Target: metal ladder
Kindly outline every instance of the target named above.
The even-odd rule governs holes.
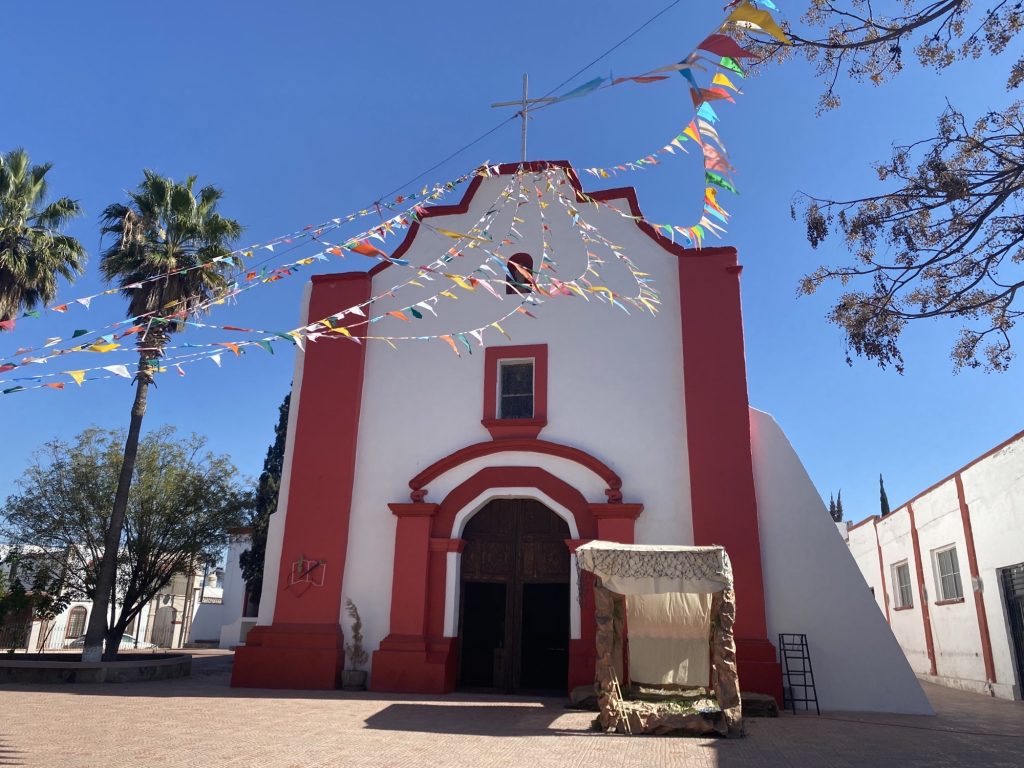
[[[783,708],[789,707],[795,715],[797,703],[803,704],[803,710],[808,712],[810,703],[814,702],[816,713],[820,714],[806,634],[791,634],[779,633],[779,649],[782,663],[783,683]]]

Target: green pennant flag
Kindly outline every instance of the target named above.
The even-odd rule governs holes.
[[[742,78],[746,78],[744,72],[736,60],[730,57],[721,57],[719,64],[720,66],[733,72]]]
[[[40,312],[37,310],[27,310],[21,317],[29,317],[36,318],[40,317]]]
[[[294,343],[295,342],[294,337],[288,334],[281,332],[275,332],[272,334],[287,341]]]
[[[5,388],[2,392],[3,395],[14,393],[26,389],[21,385],[6,389]]]
[[[272,345],[269,341],[263,340],[257,340],[255,343],[270,354],[275,354]]]
[[[90,332],[86,329],[76,329],[73,333],[71,338],[76,338],[87,334]]]
[[[735,194],[739,194],[735,187],[726,179],[722,176],[716,173],[706,170],[705,175],[707,181],[731,192]]]
[[[417,319],[422,319],[423,317],[422,313],[412,307],[408,307],[405,311],[409,312]]]

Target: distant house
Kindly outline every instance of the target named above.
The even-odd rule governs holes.
[[[207,604],[218,607],[222,599],[221,589],[217,585],[223,578],[223,570],[219,568],[206,571],[200,569],[191,574],[176,574],[154,598],[147,603],[129,625],[121,645],[122,649],[155,647],[168,648],[180,648],[190,641],[195,620],[201,606]],[[20,648],[34,652],[77,648],[76,641],[85,633],[93,606],[91,600],[73,600],[62,613],[49,620],[23,615],[6,617],[0,630],[0,648]],[[0,568],[6,578],[12,576],[10,564],[5,562],[7,550],[0,552]],[[219,623],[214,640],[219,640]]]
[[[1024,687],[1024,432],[1020,432],[919,494],[884,517],[873,516],[854,525],[840,524],[840,529],[868,585],[915,672],[923,679],[953,687],[987,693],[1002,698],[1021,698]]]

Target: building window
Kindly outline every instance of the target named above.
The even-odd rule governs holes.
[[[500,390],[498,419],[532,419],[534,415],[534,360],[501,360],[500,365],[500,373],[499,382]]]
[[[533,259],[529,254],[520,252],[515,254],[508,259],[506,281],[506,294],[523,294],[532,292],[531,282],[533,273]]]
[[[548,350],[546,345],[489,346],[486,350],[485,360],[482,425],[490,432],[492,438],[536,438],[547,423]]]
[[[941,601],[963,599],[963,593],[956,549],[954,545],[934,552],[934,559]]]
[[[896,608],[900,609],[913,608],[913,601],[912,586],[908,561],[903,562],[892,566],[895,589]]]
[[[65,639],[76,639],[84,634],[86,625],[87,611],[86,607],[78,606],[70,610],[66,628]]]

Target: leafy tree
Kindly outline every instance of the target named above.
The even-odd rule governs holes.
[[[100,617],[106,643],[105,659],[114,658],[128,625],[176,574],[192,574],[198,566],[214,562],[226,541],[226,529],[238,525],[251,505],[251,497],[240,482],[229,458],[204,451],[205,439],[195,435],[179,439],[173,427],[166,426],[149,433],[138,446],[122,533],[112,549],[107,544],[113,500],[122,465],[123,432],[90,428],[78,435],[72,443],[52,439],[40,448],[17,483],[17,492],[8,498],[3,516],[6,535],[32,555],[35,562],[63,575],[63,594],[71,598],[93,600],[92,615]],[[112,551],[116,568],[112,589],[101,594],[98,567]],[[111,594],[115,597],[116,611],[107,608]],[[109,599],[99,608],[101,596]]]
[[[129,193],[129,203],[109,205],[102,213],[102,234],[114,236],[112,244],[102,253],[101,270],[107,282],[117,282],[128,301],[128,317],[138,318],[139,367],[135,377],[136,390],[115,494],[104,542],[106,555],[100,561],[97,578],[96,609],[91,613],[82,658],[88,662],[99,658],[108,595],[115,585],[117,548],[124,522],[148,390],[171,334],[183,328],[182,320],[205,309],[228,288],[227,272],[236,262],[228,246],[242,233],[237,221],[223,217],[216,211],[223,192],[209,185],[194,193],[195,175],[182,184],[148,170],[136,191]]]
[[[73,280],[82,273],[86,254],[84,248],[76,239],[60,232],[68,222],[82,213],[79,204],[70,198],[62,197],[47,204],[48,185],[45,177],[52,167],[49,163],[31,165],[29,155],[22,149],[16,149],[0,156],[0,321],[13,321],[22,309],[30,310],[53,299],[57,292],[57,277]]]
[[[0,642],[7,648],[22,647],[28,642],[28,627],[24,625],[9,627],[4,631],[4,622],[17,621],[29,617],[33,619],[51,620],[64,611],[70,602],[70,595],[63,589],[64,571],[62,567],[58,569],[47,559],[39,558],[32,552],[26,552],[16,547],[8,552],[6,557],[0,560]]]
[[[883,517],[891,513],[889,503],[885,489],[882,475],[881,472],[879,476],[880,496],[880,512]]]
[[[263,467],[256,490],[254,512],[248,523],[252,530],[251,547],[239,556],[242,573],[248,587],[251,599],[258,602],[261,596],[267,538],[270,515],[276,511],[281,478],[284,466],[284,459],[290,401],[289,393],[279,407],[279,417],[275,429],[275,440],[268,448]]]
[[[797,205],[813,248],[832,234],[840,235],[853,256],[851,263],[821,266],[801,280],[800,293],[811,294],[827,283],[838,283],[845,288],[827,317],[843,330],[850,353],[904,370],[899,341],[909,321],[947,317],[962,326],[951,352],[955,370],[968,366],[1004,371],[1013,357],[1011,331],[1022,313],[1024,242],[1022,219],[1024,196],[1024,101],[1016,100],[971,119],[947,103],[932,136],[894,147],[891,158],[875,166],[884,191],[859,198],[801,196]],[[836,108],[842,103],[836,89],[841,75],[879,85],[904,69],[904,47],[916,43],[913,52],[921,66],[942,70],[961,60],[999,55],[1024,28],[1024,4],[999,0],[973,13],[970,0],[889,0],[814,0],[798,24],[790,25],[791,48],[752,33],[764,59],[804,54],[828,83],[819,108]],[[1010,66],[1006,82],[1008,92],[1024,83],[1023,56]]]

